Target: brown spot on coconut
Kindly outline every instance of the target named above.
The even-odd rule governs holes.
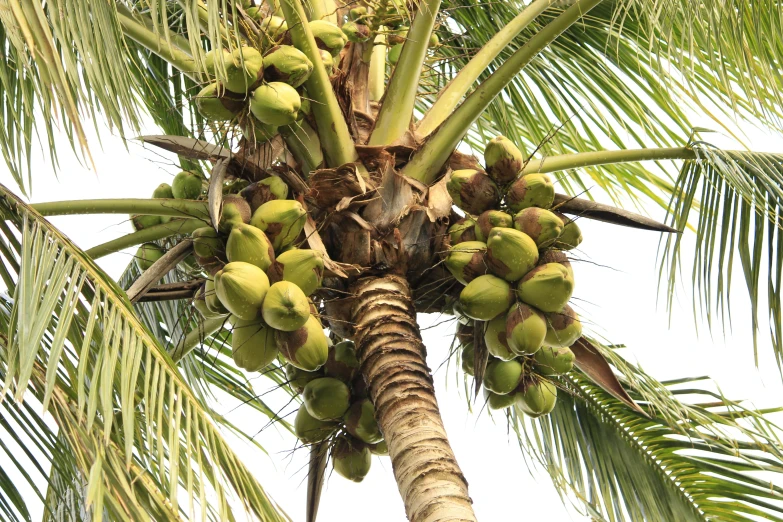
[[[461,242],[451,248],[445,260],[446,267],[459,282],[465,285],[479,276],[487,273],[488,270],[486,258],[486,252],[487,248],[486,244],[478,241]]]
[[[551,208],[554,201],[554,186],[550,177],[544,174],[528,174],[517,179],[510,187],[506,195],[506,202],[511,210],[517,212],[528,207]]]
[[[522,167],[524,156],[517,146],[510,140],[504,136],[497,136],[488,142],[485,149],[484,156],[487,171],[490,177],[500,185],[505,185],[513,181]]]
[[[243,189],[240,194],[244,197],[249,204],[252,212],[265,203],[272,200],[281,199],[286,199],[288,194],[288,186],[282,179],[276,176],[271,176],[248,186]]]
[[[547,331],[545,341],[545,345],[553,347],[569,347],[582,335],[582,326],[577,313],[567,304],[560,312],[546,313],[547,327]]]
[[[332,377],[339,379],[347,383],[352,383],[359,367],[359,363],[356,354],[354,343],[350,341],[343,341],[330,346],[328,352],[328,357],[324,367],[326,375]]]
[[[507,228],[512,228],[514,224],[512,217],[508,214],[504,212],[496,210],[489,210],[484,212],[476,219],[475,230],[475,235],[478,241],[486,242],[491,230],[496,227]]]
[[[475,220],[469,217],[467,217],[459,220],[449,227],[448,232],[451,245],[456,245],[463,242],[472,241],[476,241],[476,236],[474,228],[475,226]]]
[[[276,331],[276,340],[279,350],[286,360],[296,367],[305,371],[315,371],[325,364],[328,356],[328,342],[320,323],[315,316],[311,314],[304,326],[292,332]]]
[[[564,224],[562,220],[554,213],[545,209],[534,207],[530,207],[520,211],[515,215],[513,224],[514,228],[523,232],[532,238],[540,249],[553,245],[563,232]]]
[[[498,205],[500,200],[500,193],[497,186],[484,172],[474,169],[454,170],[447,185],[448,192],[456,206],[468,213],[477,215]]]
[[[487,244],[487,261],[490,272],[508,281],[517,281],[532,269],[538,261],[538,250],[534,241],[524,233],[510,228],[495,228],[490,232]]]

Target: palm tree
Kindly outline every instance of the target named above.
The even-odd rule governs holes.
[[[557,180],[556,210],[567,217],[561,227],[586,218],[663,233],[661,271],[671,296],[681,268],[681,238],[695,233],[694,298],[712,321],[727,320],[731,268],[737,253],[753,306],[755,336],[760,306],[767,306],[777,362],[783,361],[783,325],[779,287],[783,265],[780,219],[783,154],[721,150],[704,141],[687,120],[685,101],[713,119],[718,128],[731,119],[748,120],[780,132],[783,9],[778,1],[561,0],[485,3],[444,0],[355,2],[283,0],[265,3],[202,0],[31,1],[3,0],[0,10],[4,51],[0,64],[2,151],[20,190],[30,187],[29,160],[35,140],[50,144],[57,125],[67,130],[75,149],[90,161],[83,127],[86,115],[105,121],[123,137],[134,137],[146,112],[164,132],[144,142],[177,153],[183,170],[197,173],[204,197],[69,201],[28,205],[2,187],[0,274],[7,289],[0,307],[4,392],[1,445],[10,467],[33,486],[47,508],[46,519],[62,519],[90,508],[95,519],[165,520],[195,517],[231,521],[242,507],[263,521],[288,519],[222,437],[224,432],[243,433],[209,407],[215,390],[255,407],[259,416],[292,428],[260,399],[232,360],[233,329],[225,316],[203,318],[190,306],[202,284],[223,266],[206,259],[192,260],[194,230],[226,224],[229,192],[246,183],[275,178],[308,211],[298,246],[321,253],[326,275],[312,302],[334,341],[354,341],[361,380],[385,440],[407,516],[412,521],[475,520],[469,491],[442,424],[416,316],[424,312],[452,313],[462,288],[441,262],[453,238],[448,229],[464,216],[451,203],[477,214],[500,205],[498,197],[477,210],[473,204],[488,180],[478,159],[488,138],[501,134],[527,153],[514,155],[513,175],[549,174]],[[597,520],[783,520],[783,488],[774,482],[783,470],[783,448],[769,414],[716,394],[700,377],[661,383],[594,338],[579,337],[571,347],[576,367],[546,381],[556,385],[557,402],[549,415],[525,415],[518,407],[501,409],[524,450],[546,467],[558,488],[575,499]],[[153,216],[153,224],[84,252],[43,218],[50,215],[104,213]],[[482,318],[474,313],[459,325],[452,358],[470,368],[477,393],[492,363]],[[120,250],[154,241],[168,252],[142,270],[133,262],[118,282],[108,277],[93,260]],[[249,47],[269,54],[278,43],[295,48],[312,68],[298,92],[288,71],[255,69]],[[327,461],[342,456],[333,435],[309,445],[308,518],[314,521]],[[18,484],[0,469],[0,509],[9,521],[31,518]],[[668,225],[593,199],[657,204],[668,210]],[[262,370],[297,402],[301,399],[280,358]],[[521,394],[540,382],[524,358]],[[244,94],[231,93],[238,69],[251,76]],[[47,478],[48,492],[34,487],[38,474]],[[463,175],[475,192],[454,189]],[[258,93],[276,88],[274,102]],[[670,161],[682,166],[673,176]]]

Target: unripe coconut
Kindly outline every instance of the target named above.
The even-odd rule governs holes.
[[[358,43],[367,41],[371,35],[369,27],[363,24],[357,23],[353,21],[348,21],[342,25],[341,29],[349,41]]]
[[[310,372],[317,370],[326,362],[328,355],[328,340],[318,319],[311,314],[304,326],[292,332],[276,331],[276,339],[279,350],[289,363],[302,370]]]
[[[267,273],[270,279],[274,283],[278,281],[288,281],[295,284],[308,296],[315,292],[321,286],[324,270],[324,264],[323,255],[319,252],[314,250],[294,248],[280,254],[272,265],[268,268]]]
[[[447,190],[455,205],[466,212],[477,215],[498,205],[500,198],[500,193],[496,184],[483,172],[472,168],[453,171],[447,185]]]
[[[272,200],[283,200],[287,198],[288,194],[288,185],[280,178],[276,176],[271,176],[250,185],[243,189],[240,194],[244,197],[249,204],[252,212],[265,203]]]
[[[513,359],[517,356],[509,347],[506,332],[506,316],[503,313],[486,324],[486,328],[484,332],[484,339],[489,353],[498,358],[505,361]]]
[[[131,223],[134,230],[137,231],[152,227],[158,225],[162,224],[161,216],[149,215],[132,215],[131,218]]]
[[[270,125],[279,126],[290,125],[298,119],[298,113],[301,107],[301,98],[295,88],[283,82],[271,82],[260,86],[254,90],[250,103],[250,111],[260,122]]]
[[[523,366],[517,359],[507,361],[499,360],[493,360],[489,362],[486,368],[483,383],[484,387],[495,393],[502,395],[508,394],[514,391],[521,381],[523,374]]]
[[[241,111],[244,106],[244,100],[234,99],[229,96],[222,95],[219,83],[215,82],[206,86],[196,95],[195,100],[196,105],[200,113],[206,120],[213,121],[230,121]]]
[[[136,250],[135,259],[137,265],[141,271],[145,271],[148,269],[165,254],[164,249],[155,243],[144,243]]]
[[[195,230],[192,234],[193,248],[197,256],[204,258],[209,258],[224,254],[225,250],[225,246],[217,231],[211,227],[203,227]]]
[[[429,48],[433,48],[437,47],[441,44],[440,43],[438,35],[434,32],[432,32],[429,39],[428,46]]]
[[[506,202],[511,210],[517,212],[528,207],[551,208],[554,201],[554,186],[550,177],[544,174],[528,174],[517,179],[510,187],[506,195]]]
[[[577,314],[570,306],[566,305],[561,311],[546,314],[547,326],[547,331],[545,339],[545,345],[552,347],[569,347],[582,335],[582,326]]]
[[[264,12],[260,7],[252,6],[245,9],[246,14],[251,18],[256,21],[261,20],[262,16]]]
[[[207,309],[212,313],[218,316],[230,313],[220,301],[216,292],[214,279],[207,279],[204,288],[204,298]]]
[[[486,254],[487,247],[485,243],[478,241],[463,242],[451,247],[445,259],[445,265],[454,277],[461,283],[465,285],[479,276],[487,273],[488,269],[487,267]]]
[[[283,82],[293,87],[298,87],[304,83],[309,77],[313,69],[313,64],[302,51],[292,46],[282,45],[284,46],[276,46],[266,53],[264,57],[264,79],[268,82]]]
[[[300,369],[290,363],[286,363],[284,368],[288,384],[297,393],[302,393],[306,384],[313,380],[324,376],[322,371],[308,372]]]
[[[265,43],[270,45],[279,41],[282,40],[288,28],[286,21],[281,16],[270,16],[260,20],[259,25],[263,37],[262,39]]]
[[[173,199],[174,197],[171,185],[167,183],[161,183],[153,192],[152,197],[158,199]]]
[[[474,376],[475,355],[474,346],[472,342],[463,346],[461,354],[461,365],[462,369],[467,375]]]
[[[389,451],[387,442],[384,440],[372,445],[367,445],[371,453],[378,456],[389,456]]]
[[[553,383],[547,380],[541,379],[528,385],[523,392],[517,394],[518,400],[516,404],[517,408],[526,414],[534,418],[540,417],[549,413],[554,409],[557,398],[557,388]]]
[[[270,286],[266,274],[257,266],[243,262],[232,262],[227,264],[214,276],[215,282],[215,291],[223,306],[240,319],[251,320],[258,316],[262,304]]]
[[[474,231],[475,223],[474,219],[467,217],[469,218],[463,218],[450,226],[448,230],[451,246],[456,245],[463,242],[476,240],[475,229]]]
[[[383,436],[375,419],[375,410],[371,400],[365,399],[351,405],[343,417],[346,429],[351,435],[368,444],[375,444],[383,440]]]
[[[220,313],[214,312],[207,307],[206,298],[206,283],[197,290],[192,303],[204,319],[215,318],[226,314],[228,312]],[[211,290],[214,294],[214,284]]]
[[[349,20],[354,21],[358,20],[367,15],[367,8],[363,6],[359,6],[354,8],[350,9],[348,16]]]
[[[348,386],[338,379],[327,377],[323,377],[309,382],[305,387],[303,393],[303,402],[309,413],[318,420],[329,420],[340,419],[348,409],[350,405],[350,390]]]
[[[505,185],[513,181],[522,167],[524,160],[524,156],[517,146],[510,140],[504,136],[497,136],[487,143],[484,154],[485,163],[488,175],[499,185]]]
[[[393,31],[387,35],[388,42],[392,45],[401,45],[405,43],[407,36],[409,28],[405,27]]]
[[[556,312],[563,309],[572,295],[574,287],[573,274],[565,267],[558,263],[550,263],[538,266],[525,275],[519,282],[517,286],[517,294],[522,301],[544,312]]]
[[[231,229],[226,246],[226,254],[229,262],[239,261],[252,264],[263,270],[267,270],[271,266],[275,259],[274,251],[271,243],[264,232],[253,226],[243,223],[239,223]]]
[[[535,355],[534,371],[542,375],[549,376],[565,374],[572,370],[575,357],[572,351],[567,347],[555,348],[557,347],[543,346]]]
[[[339,379],[347,383],[351,383],[354,379],[359,369],[359,362],[357,358],[354,343],[350,341],[342,341],[330,347],[327,360],[324,366],[324,371],[327,376]]]
[[[302,231],[307,219],[307,213],[303,206],[296,200],[272,200],[262,205],[253,213],[250,224],[264,231],[272,243],[275,250],[279,250],[293,243]]]
[[[395,65],[399,60],[402,51],[403,45],[402,43],[396,44],[390,47],[387,55],[387,59],[390,64]]]
[[[539,248],[545,248],[554,244],[563,232],[564,228],[564,223],[557,215],[550,211],[545,209],[534,207],[529,207],[522,210],[515,215],[513,224],[514,228],[530,236]]]
[[[325,68],[328,75],[332,76],[334,69],[334,59],[328,51],[321,49],[318,50]]]
[[[306,296],[298,286],[288,281],[281,281],[271,285],[264,299],[261,310],[264,321],[270,326],[278,330],[290,332],[297,330],[305,325],[310,316],[310,305]]]
[[[547,325],[544,315],[536,309],[522,303],[516,303],[509,311],[505,321],[506,333],[508,345],[511,351],[517,355],[530,355],[536,353],[541,347],[544,341],[547,330]]]
[[[188,171],[180,171],[174,178],[172,185],[172,192],[175,198],[180,199],[198,199],[202,191],[202,178],[194,172]]]
[[[475,234],[478,241],[486,242],[492,229],[496,227],[505,228],[513,228],[514,224],[513,218],[508,214],[504,212],[496,210],[489,210],[484,212],[476,219],[475,230]]]
[[[314,418],[307,410],[305,406],[300,406],[294,421],[294,432],[303,444],[315,444],[325,440],[337,429],[338,423],[331,421],[324,421]]]
[[[505,313],[511,305],[514,298],[513,291],[508,282],[495,276],[487,274],[477,277],[466,286],[460,294],[460,302],[465,315],[473,319],[487,321]]]
[[[322,20],[317,20],[309,22],[309,27],[315,39],[317,47],[330,53],[335,59],[347,43],[347,37],[343,32],[336,24]]]
[[[226,233],[230,233],[234,226],[241,224],[246,224],[250,222],[251,216],[250,206],[241,196],[235,195],[223,197],[220,221],[218,227],[221,232]]]
[[[578,247],[582,241],[582,235],[581,230],[574,220],[571,219],[562,214],[557,213],[564,223],[564,227],[563,231],[555,243],[553,247],[564,250],[569,250]]]
[[[456,333],[456,337],[458,341],[461,345],[466,345],[474,342],[476,325],[471,319],[471,324],[467,325],[463,324],[458,324]]]
[[[231,62],[232,56],[228,50],[222,48],[218,49],[214,49],[208,52],[204,56],[204,64],[206,72],[213,77],[216,76],[216,70],[220,67],[228,67]]]
[[[529,236],[517,230],[509,228],[495,228],[490,232],[487,244],[487,261],[489,269],[492,273],[509,281],[517,281],[536,266],[539,254],[536,244]]]
[[[517,397],[515,393],[503,394],[497,394],[485,388],[483,390],[485,401],[489,409],[494,410],[502,410],[512,406],[517,402]]]
[[[267,142],[279,134],[279,129],[277,125],[269,125],[261,122],[251,115],[251,116],[244,119],[240,126],[240,128],[245,139],[250,142],[258,144]]]
[[[369,449],[361,442],[351,442],[347,438],[341,437],[336,439],[331,455],[334,469],[338,474],[351,481],[360,483],[369,472],[371,465],[371,454]]]
[[[233,324],[232,335],[232,357],[237,366],[251,372],[260,371],[271,363],[278,356],[278,350],[275,340],[275,334],[273,329],[265,325],[261,320],[255,319],[247,321],[235,317],[231,319]]]
[[[233,50],[231,54],[231,60],[225,65],[226,77],[224,84],[227,90],[237,93],[244,93],[250,90],[263,76],[263,58],[260,52],[254,48],[250,47],[241,47]]]

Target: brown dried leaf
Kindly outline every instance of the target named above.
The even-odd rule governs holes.
[[[225,147],[211,144],[205,141],[191,138],[173,135],[149,135],[147,136],[141,136],[137,138],[145,143],[150,144],[189,159],[202,160],[214,160],[220,158],[230,158],[232,154],[230,150]]]
[[[489,357],[489,353],[484,338],[484,330],[486,323],[482,321],[474,321],[473,341],[474,351],[474,397],[478,397],[479,392],[481,388]]]
[[[447,190],[446,185],[450,178],[450,173],[429,188],[427,196],[427,213],[431,221],[435,221],[447,217],[451,214],[452,210],[453,201]]]
[[[315,522],[317,517],[318,510],[324,482],[326,465],[328,460],[328,442],[324,441],[310,446],[310,455],[308,471],[307,490],[306,522]]]
[[[127,292],[128,297],[131,302],[137,302],[167,273],[192,252],[192,240],[186,239],[170,249],[137,279]]]
[[[581,198],[573,197],[561,194],[556,194],[553,209],[560,212],[632,228],[671,233],[679,233],[675,229],[644,216],[608,205]]]
[[[213,228],[217,231],[220,220],[222,216],[222,189],[229,159],[222,158],[215,163],[211,172],[210,177],[208,193],[208,210]]]
[[[335,262],[330,258],[322,239],[317,229],[315,221],[308,215],[304,228],[304,232],[309,248],[322,254],[324,262],[325,269],[340,277],[346,278],[348,276],[340,266],[340,264]]]

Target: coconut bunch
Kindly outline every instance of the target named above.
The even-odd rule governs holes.
[[[388,455],[388,450],[379,427],[375,420],[375,412],[372,402],[368,399],[365,383],[360,373],[354,343],[350,341],[343,341],[329,346],[325,362],[313,369],[306,369],[289,362],[285,367],[288,383],[294,391],[300,394],[303,400],[294,420],[294,431],[302,443],[307,445],[327,442],[331,450],[331,460],[334,470],[343,477],[355,482],[361,482],[369,471],[371,464],[371,454]]]
[[[449,228],[450,247],[445,256],[445,265],[456,280],[465,285],[452,309],[461,322],[457,336],[462,346],[463,370],[473,376],[474,348],[474,329],[479,329],[490,356],[482,381],[488,406],[494,410],[514,406],[526,415],[537,416],[548,414],[555,406],[557,394],[555,384],[548,378],[571,371],[575,357],[569,348],[581,335],[582,327],[578,316],[568,304],[574,288],[573,270],[565,252],[578,246],[581,241],[581,232],[576,223],[553,210],[554,190],[552,180],[544,174],[521,174],[524,158],[520,150],[507,138],[501,136],[489,141],[485,151],[486,170],[468,169],[454,171],[446,187],[454,202],[467,215]]]

